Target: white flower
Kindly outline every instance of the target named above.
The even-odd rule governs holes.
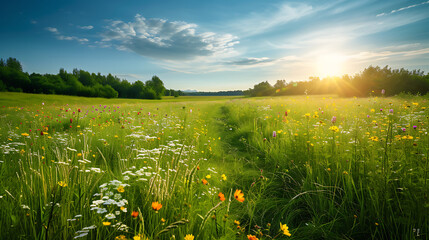
[[[109,219],[113,219],[117,217],[112,213],[108,213],[110,214],[105,215],[105,218]]]

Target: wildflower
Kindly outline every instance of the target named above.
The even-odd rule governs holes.
[[[72,117],[70,120],[70,123],[74,122],[73,121]]]
[[[307,118],[310,118],[311,113],[310,115],[310,113],[306,113],[304,116]]]
[[[288,116],[288,112],[286,110],[285,112],[285,116],[287,117]]]
[[[393,109],[389,109],[389,113],[393,113],[395,111]]]
[[[82,153],[78,153],[77,156],[80,157],[82,156]]]
[[[286,224],[282,224],[280,221],[280,229],[283,233],[285,235],[290,237],[291,235],[288,229],[288,226]]]
[[[415,124],[413,127],[414,131],[417,127]]]
[[[161,204],[157,202],[152,202],[152,209],[156,211],[160,210],[162,208],[162,204]]]
[[[240,225],[240,222],[238,220],[234,220],[234,224],[239,225]]]
[[[107,226],[111,225],[111,222],[103,222],[104,227],[105,226]]]
[[[225,201],[225,197],[223,193],[221,191],[218,195],[220,201]]]
[[[207,180],[208,179],[212,178],[211,177],[210,173],[209,175],[206,175]]]
[[[328,129],[334,132],[338,132],[339,130],[340,129],[336,126],[332,126]]]
[[[59,180],[58,185],[62,187],[67,187],[67,183],[63,182],[65,181],[60,181]]]
[[[187,234],[184,238],[184,240],[194,240],[194,236],[191,234]]]
[[[242,193],[242,191],[237,189],[234,194],[235,199],[240,202],[244,202],[245,198],[244,200],[244,193]]]
[[[386,94],[385,93],[385,89],[382,89],[381,92],[382,95]]]
[[[118,192],[123,193],[125,191],[123,186],[119,186],[117,189]]]
[[[373,109],[369,110],[373,113],[375,112],[375,109]]]
[[[337,119],[336,116],[333,116],[331,120],[332,123],[335,124]]]
[[[227,179],[226,175],[224,174],[222,174],[221,177],[223,181],[226,181]]]
[[[115,240],[126,240],[126,236],[124,235],[120,235],[116,237],[115,236]]]
[[[209,182],[205,179],[200,180],[202,181],[203,185],[207,185],[208,183]]]
[[[258,240],[258,238],[256,236],[252,235],[247,235],[248,240]]]
[[[21,135],[25,137],[30,135],[27,133],[22,133]]]
[[[117,217],[112,213],[110,213],[104,216],[108,219],[113,219]]]
[[[275,132],[274,130],[272,134],[272,135],[274,139],[277,135],[276,130]]]
[[[161,222],[164,223],[167,221],[163,218],[161,218]]]
[[[139,213],[136,211],[132,211],[131,215],[133,218],[137,218]]]

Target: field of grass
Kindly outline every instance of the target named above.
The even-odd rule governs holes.
[[[286,239],[429,239],[429,170],[428,101],[423,97],[403,98],[380,98],[344,99],[326,96],[308,96],[266,98],[196,97],[167,98],[161,101],[118,99],[103,99],[11,93],[0,93],[0,239]]]

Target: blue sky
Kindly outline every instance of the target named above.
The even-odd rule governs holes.
[[[273,83],[280,78],[289,81],[307,80],[311,76],[354,74],[359,72],[369,65],[390,66],[394,68],[419,69],[429,72],[429,1],[380,1],[372,0],[350,1],[255,1],[251,0],[185,1],[170,0],[166,1],[133,0],[119,1],[15,1],[3,2],[0,11],[0,58],[14,57],[21,61],[26,72],[57,73],[61,67],[70,72],[74,68],[105,74],[110,73],[130,81],[150,79],[154,75],[160,76],[167,88],[180,89],[193,89],[209,91],[241,89],[247,89],[262,81]]]

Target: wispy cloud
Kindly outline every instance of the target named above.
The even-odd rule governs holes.
[[[273,6],[272,8],[261,11],[250,13],[249,16],[239,20],[234,21],[228,28],[234,29],[234,32],[238,32],[240,37],[245,37],[254,35],[266,32],[268,30],[280,25],[282,25],[292,21],[297,20],[303,17],[311,14],[315,12],[312,6],[302,3],[288,3],[278,6]]]
[[[89,26],[76,26],[80,29],[87,30],[90,30],[94,28],[92,25],[87,25]]]
[[[46,27],[45,29],[50,32],[57,34],[59,33],[57,28],[51,27]]]
[[[274,59],[272,59],[265,57],[261,57],[263,58],[243,58],[238,60],[227,62],[227,64],[238,65],[257,65],[267,63],[274,61]]]
[[[147,57],[163,60],[191,60],[203,56],[213,56],[227,54],[233,51],[233,46],[239,43],[236,37],[230,34],[218,34],[211,32],[197,33],[198,25],[181,21],[170,21],[163,19],[147,19],[137,14],[133,22],[126,22],[119,20],[115,21],[111,21],[107,27],[107,31],[103,35],[103,42],[114,42],[121,50],[128,50]]]
[[[390,12],[381,13],[376,15],[378,17],[384,16],[387,15],[396,13],[402,11],[412,8],[420,6],[425,4],[429,4],[429,1],[425,1],[427,2],[418,3],[420,4],[415,4],[404,7],[390,11]]]
[[[73,40],[83,44],[88,42],[90,41],[86,38],[81,38],[74,36],[67,36],[63,35],[59,32],[57,28],[51,27],[47,27],[44,29],[54,34],[58,40],[62,40],[73,41]]]
[[[408,57],[420,55],[429,54],[429,48],[423,48],[419,49],[410,50],[398,51],[381,51],[377,52],[375,51],[370,51],[360,52],[356,54],[348,56],[352,59],[363,60],[369,60],[377,58],[386,58],[394,56],[397,60],[400,57]]]

